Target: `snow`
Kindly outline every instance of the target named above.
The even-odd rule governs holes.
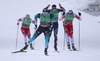
[[[47,6],[48,4],[53,5],[51,4],[56,4],[59,9],[58,3],[59,5],[59,1],[60,2],[62,6],[66,9],[66,13],[69,9],[72,9],[76,14],[80,11],[78,10],[76,9],[79,8],[78,4],[73,4],[78,2],[76,0],[64,1],[64,2],[60,0],[27,0],[0,0],[0,29],[1,27],[0,34],[0,61],[32,61],[51,61],[51,60],[56,61],[100,61],[100,57],[99,59],[100,53],[100,27],[100,23],[97,22],[100,21],[100,16],[97,17],[93,16],[90,15],[81,11],[80,12],[82,13],[82,21],[80,23],[81,24],[80,26],[81,36],[80,34],[81,40],[81,51],[68,51],[67,47],[65,45],[65,50],[63,50],[63,46],[64,34],[63,29],[62,22],[59,21],[59,25],[58,42],[58,48],[60,52],[61,53],[54,52],[53,43],[54,45],[54,41],[53,32],[50,40],[51,40],[49,44],[49,48],[48,50],[49,56],[45,56],[44,53],[44,47],[45,43],[44,38],[44,34],[41,34],[35,41],[35,49],[37,50],[30,50],[30,48],[27,49],[27,53],[23,53],[13,54],[10,52],[20,50],[23,46],[24,48],[24,41],[23,36],[20,30],[21,24],[20,22],[20,24],[18,38],[18,45],[16,50],[15,47],[17,31],[17,19],[18,19],[25,16],[26,14],[30,14],[32,19],[34,19],[34,15],[38,13],[41,13],[43,8]],[[76,19],[75,18],[73,23],[74,27],[74,35],[75,45],[77,49],[79,48],[78,45],[78,38],[79,26],[79,21]],[[33,35],[34,31],[34,26],[35,25],[31,24],[31,36]],[[83,4],[82,1],[81,4]],[[78,1],[79,2],[82,0]]]

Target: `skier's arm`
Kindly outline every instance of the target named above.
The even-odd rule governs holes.
[[[23,18],[19,18],[21,19],[18,19],[18,23],[19,22],[23,21]]]
[[[64,12],[60,14],[62,15],[61,16],[65,15],[65,9],[61,6],[60,2],[59,5],[60,9],[59,12]]]
[[[65,12],[65,10],[62,6],[60,9],[57,9],[59,13],[60,12]]]
[[[35,24],[35,21],[33,20],[32,19],[31,23]]]
[[[59,18],[60,21],[64,19],[66,16],[65,14],[63,15]]]
[[[58,12],[62,12],[65,13],[65,9],[62,7],[60,3],[59,4],[60,10],[59,8]]]
[[[50,7],[50,3],[48,6],[43,9],[47,9],[48,14],[49,12],[50,14],[50,10],[48,10],[49,6]]]
[[[35,22],[35,31],[37,28],[37,18],[40,18],[40,14],[37,14],[37,16],[36,14],[34,18]]]
[[[50,6],[50,3],[46,8],[47,10]]]
[[[17,25],[19,25],[19,22],[23,21],[23,18],[21,18],[17,20]]]
[[[76,18],[81,21],[82,20],[81,16],[79,16],[76,14],[74,14],[75,18]]]
[[[36,14],[38,15],[35,15],[34,19],[35,23],[36,26],[37,24],[37,18],[40,18],[40,14]]]

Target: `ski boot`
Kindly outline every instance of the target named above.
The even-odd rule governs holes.
[[[67,45],[68,49],[70,49],[70,45]]]
[[[70,47],[70,44],[67,45],[67,46],[70,51],[72,51]]]
[[[34,46],[33,48],[31,43],[30,46],[30,47],[33,51],[34,50]]]
[[[25,47],[27,44],[27,42],[25,42]]]
[[[24,45],[26,46],[24,47],[19,51],[23,51],[27,49],[28,47],[28,45]]]
[[[55,51],[57,51],[57,45],[54,46]]]
[[[47,57],[48,56],[47,49],[48,48],[45,48],[44,53]]]
[[[76,51],[76,49],[73,45],[72,47],[73,51]]]

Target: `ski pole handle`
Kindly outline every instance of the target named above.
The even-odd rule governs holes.
[[[48,9],[50,7],[50,3],[47,7]]]
[[[81,16],[81,14],[82,13],[78,12],[78,15]]]
[[[60,3],[59,4],[60,9],[62,7]]]
[[[47,10],[50,6],[50,3],[46,8]]]

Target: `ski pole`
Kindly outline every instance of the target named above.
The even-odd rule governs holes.
[[[64,33],[64,39],[63,46],[63,50],[65,50],[65,39],[66,41],[65,36],[65,30]],[[61,8],[62,7],[60,3],[59,4],[60,10]],[[62,16],[62,11],[61,13],[61,18]],[[63,21],[63,20],[62,19],[62,21]],[[64,26],[63,25],[63,27],[64,27]]]
[[[80,49],[80,20],[79,22],[79,51]]]
[[[18,36],[19,24],[17,27],[17,31],[16,42],[16,47],[14,48],[18,49],[17,48]]]
[[[64,30],[64,41],[63,46],[63,50],[65,50],[65,47],[66,35]]]
[[[79,21],[79,51],[80,49],[80,19]],[[81,13],[79,11],[78,14],[80,17],[81,19]]]

